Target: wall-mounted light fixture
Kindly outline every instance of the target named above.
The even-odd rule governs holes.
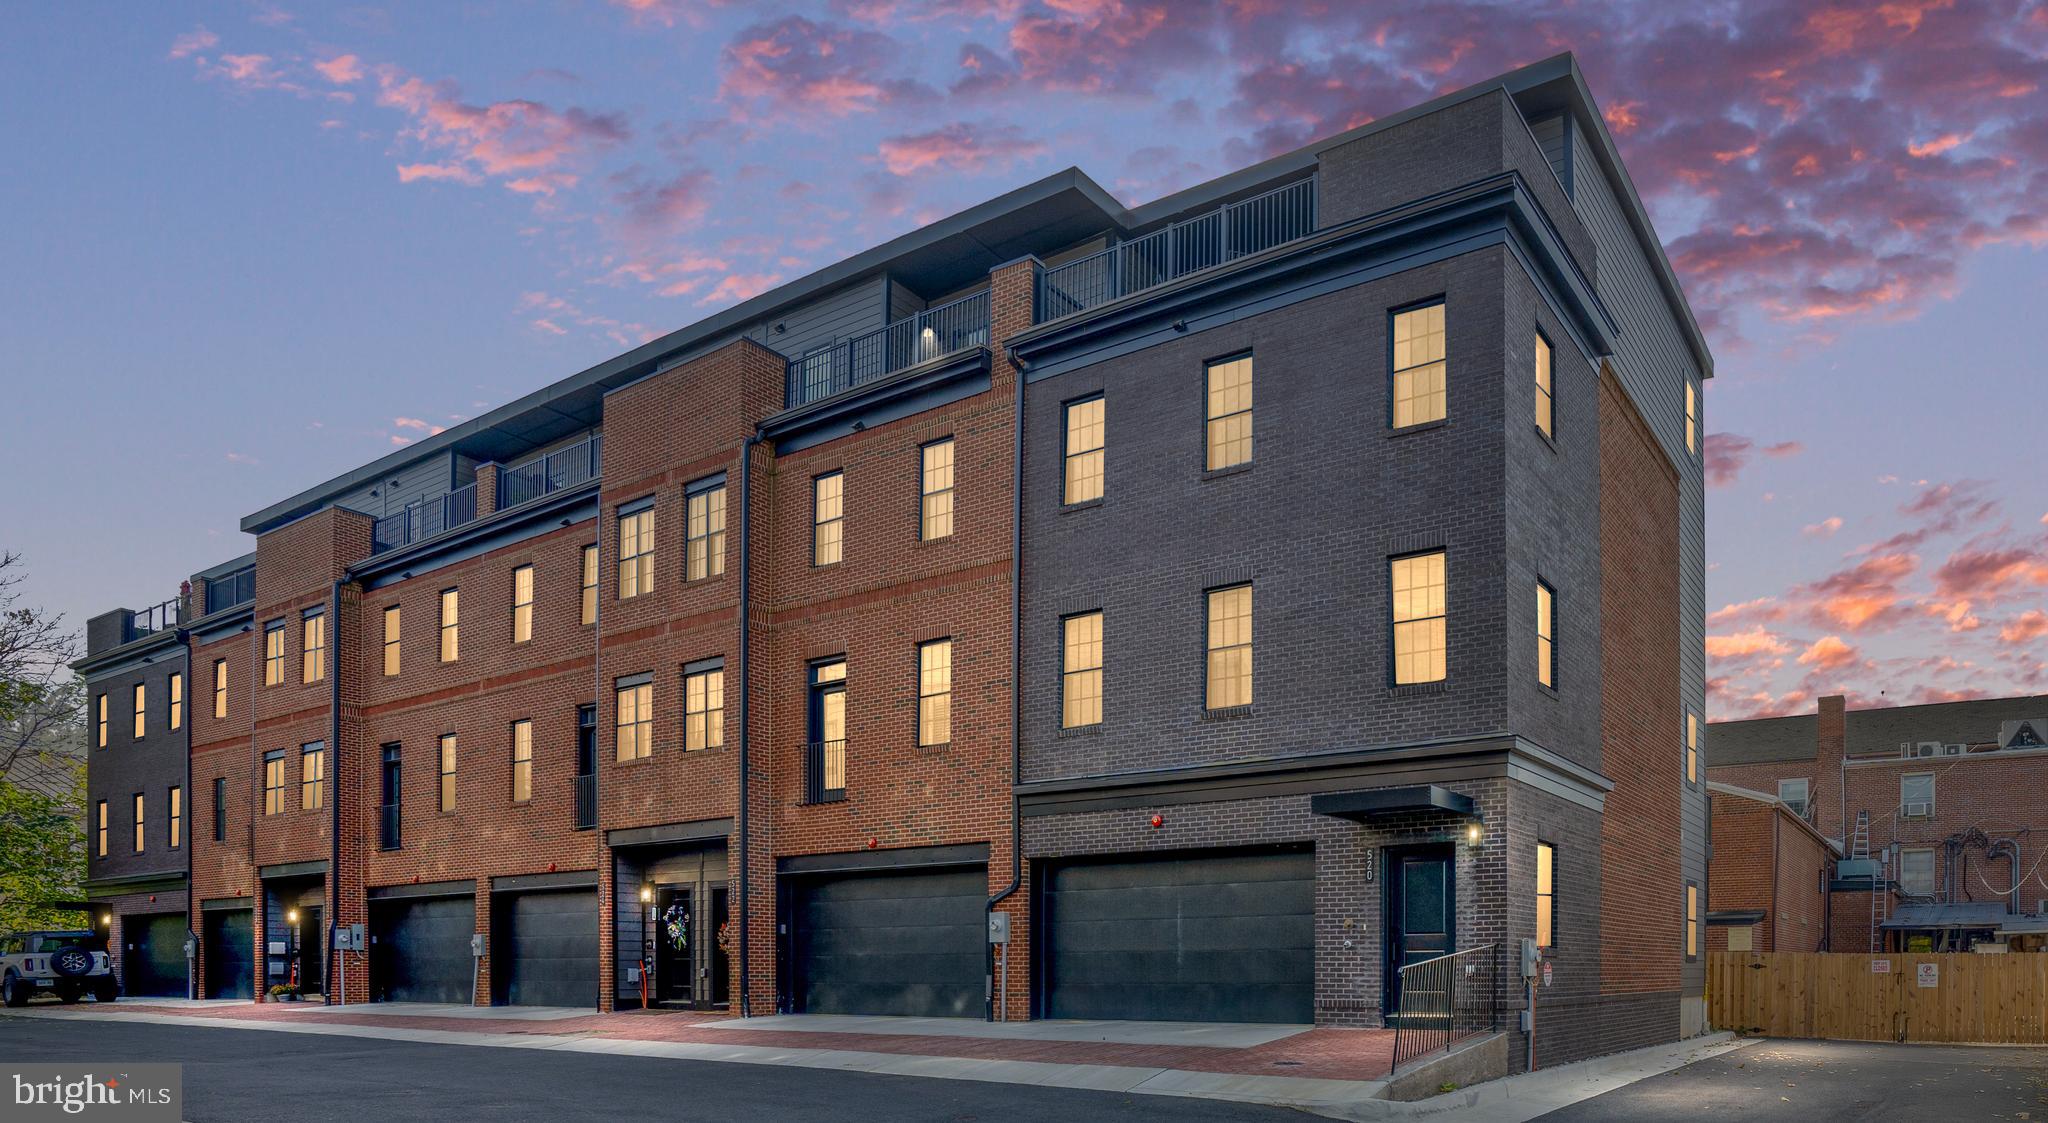
[[[1482,821],[1477,818],[1467,821],[1464,837],[1467,845],[1476,848],[1482,844],[1485,836],[1485,829]]]
[[[288,923],[295,925],[299,922],[299,910],[294,908],[287,911],[287,919]]]
[[[644,904],[651,903],[653,896],[653,889],[651,885],[644,885],[640,888],[639,895],[640,902]]]

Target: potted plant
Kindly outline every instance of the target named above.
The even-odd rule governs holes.
[[[288,1002],[300,1001],[301,995],[298,986],[291,984],[280,983],[270,987],[268,993],[273,1001]]]

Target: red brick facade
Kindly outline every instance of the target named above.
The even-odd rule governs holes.
[[[1827,949],[1830,901],[1827,885],[1834,872],[1834,848],[1810,825],[1772,797],[1719,786],[1709,794],[1715,844],[1710,868],[1708,909],[1713,913],[1761,911],[1763,917],[1750,927],[1750,950],[1807,952]],[[1707,948],[1714,951],[1730,950],[1730,925],[1713,924],[1707,928]]]

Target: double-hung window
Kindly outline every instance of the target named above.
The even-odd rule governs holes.
[[[1391,565],[1393,681],[1397,686],[1442,681],[1447,677],[1447,610],[1446,555],[1441,550],[1392,559]]]
[[[616,684],[616,760],[623,762],[650,757],[652,752],[653,713],[651,696],[652,675],[643,673],[618,680]]]
[[[531,564],[517,566],[513,571],[512,610],[512,643],[523,643],[531,640],[533,628],[534,568]]]
[[[381,746],[379,824],[379,848],[385,850],[398,849],[401,845],[401,805],[402,801],[401,760],[402,746],[398,743],[388,743]]]
[[[176,849],[182,847],[183,818],[184,814],[182,786],[170,786],[167,793],[168,818],[167,823],[167,840],[169,848]]]
[[[133,797],[133,829],[132,848],[135,853],[142,853],[145,849],[146,840],[145,817],[145,794],[136,792]]]
[[[1396,312],[1392,318],[1392,426],[1397,429],[1442,420],[1447,416],[1447,370],[1445,332],[1445,306],[1441,300],[1431,304]]]
[[[599,563],[599,546],[592,544],[582,548],[581,563],[581,624],[592,625],[596,622]]]
[[[324,804],[325,760],[325,746],[323,742],[312,742],[302,746],[301,769],[301,810],[312,810],[321,808]]]
[[[723,743],[724,713],[723,662],[719,658],[688,665],[684,668],[685,704],[685,751],[722,747]]]
[[[265,624],[264,647],[264,681],[266,686],[280,685],[284,682],[285,644],[285,626],[282,619]]]
[[[387,677],[394,677],[400,674],[402,667],[402,608],[398,605],[391,605],[382,611],[382,674]]]
[[[1062,623],[1063,670],[1062,681],[1062,727],[1074,728],[1098,724],[1102,721],[1103,699],[1103,612],[1094,611],[1065,618]]]
[[[452,588],[441,591],[439,599],[440,614],[439,627],[440,632],[439,658],[442,663],[459,661],[460,649],[459,622],[459,589]]]
[[[98,748],[107,748],[109,741],[109,704],[107,695],[102,693],[97,696],[96,703],[96,743]]]
[[[1697,958],[1699,950],[1699,889],[1696,883],[1687,882],[1686,888],[1685,957],[1689,961]]]
[[[324,610],[309,610],[302,618],[303,649],[302,654],[302,682],[308,684],[324,680],[326,663],[326,622]]]
[[[1900,852],[1899,888],[1901,893],[1910,897],[1932,897],[1935,893],[1935,851],[1931,849],[1905,849]]]
[[[1697,453],[1699,445],[1698,436],[1698,392],[1694,383],[1688,377],[1684,383],[1684,431],[1687,453]]]
[[[1215,470],[1250,462],[1253,458],[1253,358],[1248,354],[1206,364],[1206,470]]]
[[[1534,380],[1535,388],[1534,411],[1536,429],[1546,437],[1554,437],[1554,410],[1553,355],[1549,341],[1539,332],[1534,337]]]
[[[806,799],[811,803],[837,801],[844,798],[847,772],[846,739],[846,663],[842,658],[812,665],[810,669],[809,741],[806,760]]]
[[[1216,710],[1252,704],[1253,696],[1253,590],[1250,584],[1209,591],[1206,595],[1207,627],[1206,709]]]
[[[267,752],[264,757],[264,791],[265,795],[264,812],[266,816],[279,814],[285,810],[285,752],[281,749]]]
[[[619,551],[618,579],[619,583],[618,599],[625,600],[652,591],[655,543],[654,534],[654,499],[649,497],[620,508],[618,519]]]
[[[953,437],[923,445],[921,452],[921,491],[920,536],[924,541],[947,537],[953,533],[954,515],[955,447]]]
[[[1907,818],[1926,818],[1934,815],[1935,801],[1935,777],[1933,773],[1914,773],[1900,776],[1900,794],[1901,814]]]
[[[139,740],[146,736],[146,686],[142,683],[135,683],[132,688],[132,737]]]
[[[95,856],[103,858],[108,856],[109,815],[107,801],[99,799],[96,803],[95,839]]]
[[[813,483],[814,501],[813,564],[820,567],[838,563],[843,557],[844,491],[844,474],[837,471],[814,478]]]
[[[1685,756],[1686,778],[1688,783],[1697,783],[1698,777],[1700,722],[1698,714],[1688,709],[1686,716],[1685,747]]]
[[[1553,844],[1539,841],[1536,847],[1536,944],[1540,949],[1555,946],[1556,909],[1555,904],[1556,851]]]
[[[726,538],[726,490],[724,477],[720,476],[691,485],[687,493],[686,580],[693,581],[722,575],[725,570]]]
[[[1537,677],[1540,685],[1553,689],[1557,686],[1555,648],[1555,594],[1551,586],[1539,579],[1535,588],[1536,597]]]
[[[1071,505],[1102,499],[1105,485],[1105,399],[1100,395],[1084,399],[1065,405],[1063,503]]]
[[[1777,782],[1777,794],[1780,801],[1794,814],[1803,818],[1807,816],[1809,805],[1810,782],[1806,777],[1793,779],[1782,779]]]
[[[215,659],[213,666],[213,714],[216,719],[226,718],[228,714],[228,659]]]
[[[452,732],[439,736],[439,771],[438,788],[439,810],[443,812],[454,811],[456,803],[456,778],[458,743],[457,735]]]
[[[522,719],[511,723],[511,801],[518,803],[529,802],[532,795],[532,732],[530,720]]]
[[[922,747],[947,744],[951,739],[952,643],[949,638],[919,644],[918,648],[919,698],[917,743]]]
[[[184,717],[184,678],[182,673],[172,673],[168,678],[168,730],[177,731],[182,728]]]
[[[212,783],[212,837],[214,842],[222,842],[226,840],[227,822],[227,782],[225,777],[216,777]]]

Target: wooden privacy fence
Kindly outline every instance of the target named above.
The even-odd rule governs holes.
[[[1777,1037],[1878,1041],[2048,1044],[2048,954],[1865,954],[1713,952],[1708,959],[1709,1018],[1714,1028]]]

